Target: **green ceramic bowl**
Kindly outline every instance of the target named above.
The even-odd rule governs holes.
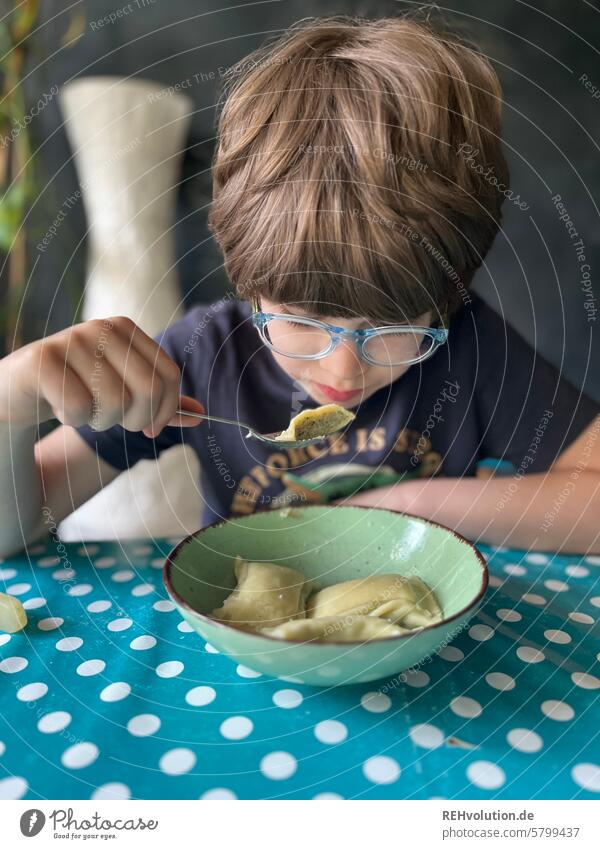
[[[259,672],[300,683],[326,686],[364,682],[391,676],[417,665],[449,642],[464,628],[480,604],[489,580],[485,559],[468,541],[445,527],[416,517],[380,509],[334,506],[308,506],[261,512],[208,526],[183,540],[168,556],[163,574],[166,588],[186,622],[216,649],[236,661]],[[322,587],[383,572],[418,575],[434,590],[443,608],[445,620],[412,634],[363,643],[301,643],[247,633],[211,619],[209,615],[235,587],[234,559],[237,554],[250,561],[268,561],[294,567]]]

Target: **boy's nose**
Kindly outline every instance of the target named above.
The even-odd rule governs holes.
[[[352,388],[357,387],[357,381],[360,381],[364,372],[363,363],[359,354],[355,342],[344,340],[338,344],[335,350],[322,361],[325,368],[328,373],[339,381],[350,381],[352,384]],[[341,386],[337,388],[345,388]]]

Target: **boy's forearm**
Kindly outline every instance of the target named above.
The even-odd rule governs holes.
[[[25,544],[39,535],[41,524],[42,491],[40,476],[35,460],[34,449],[37,433],[36,426],[17,426],[1,421],[0,429],[0,556],[5,557],[22,550]]]
[[[583,472],[574,481],[570,471],[526,475],[518,479],[513,477],[473,478],[439,478],[411,481],[362,493],[346,502],[409,512],[451,527],[471,540],[516,548],[600,554],[600,475],[594,472]]]

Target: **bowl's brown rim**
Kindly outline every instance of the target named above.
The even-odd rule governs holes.
[[[360,505],[347,505],[348,508],[358,510],[374,510],[406,516],[432,526],[445,530],[472,549],[482,569],[481,584],[479,591],[471,602],[455,614],[436,623],[421,628],[410,633],[368,641],[375,642],[401,640],[413,637],[426,631],[430,631],[448,624],[463,616],[478,604],[484,595],[489,583],[489,571],[485,558],[473,543],[454,530],[442,524],[405,512]],[[175,591],[170,578],[170,570],[180,550],[194,539],[210,529],[226,525],[236,519],[218,520],[188,535],[175,546],[168,554],[163,569],[163,581],[169,595],[182,607],[188,610],[211,626],[222,628],[240,635],[241,630],[201,613],[195,609]],[[364,646],[366,641],[355,640],[351,641],[330,641],[324,642],[300,640],[284,640],[262,633],[247,632],[249,636],[271,641],[281,645],[289,643],[322,647],[335,645],[340,646]],[[301,505],[292,507],[295,510],[307,510],[328,505]],[[238,518],[250,518],[254,514]]]

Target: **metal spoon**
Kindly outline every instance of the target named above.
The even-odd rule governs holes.
[[[276,439],[281,432],[276,432],[264,434],[259,433],[247,424],[236,420],[232,420],[211,415],[197,413],[177,408],[176,413],[204,420],[217,422],[232,425],[244,429],[248,431],[245,438],[253,437],[259,441],[280,448],[301,448],[321,441],[326,437],[320,436],[302,440],[286,440],[284,441]]]

